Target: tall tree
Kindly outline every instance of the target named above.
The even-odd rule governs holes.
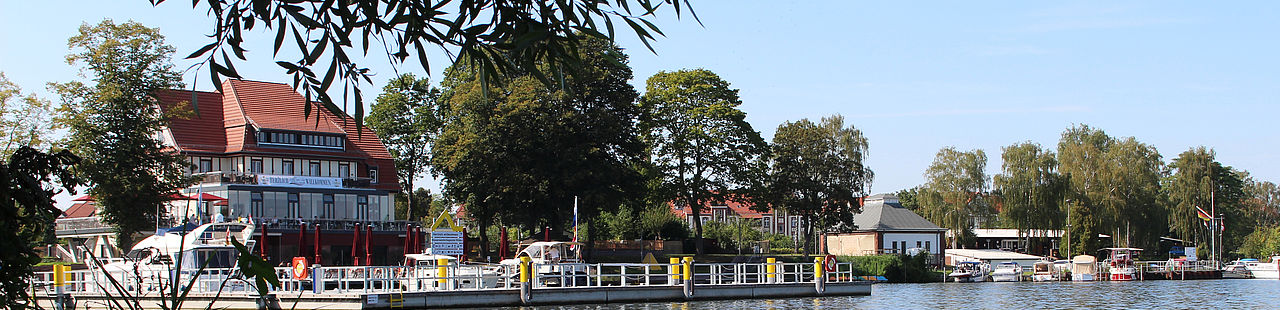
[[[84,24],[79,29],[79,34],[69,39],[68,46],[73,52],[67,56],[68,63],[84,65],[83,70],[95,84],[91,86],[75,81],[55,86],[64,101],[62,119],[71,128],[70,147],[85,160],[75,169],[90,184],[89,192],[98,204],[104,221],[116,227],[119,234],[117,245],[121,248],[130,248],[134,233],[152,230],[162,205],[180,189],[192,184],[194,179],[184,175],[189,166],[180,155],[166,151],[165,146],[156,138],[171,115],[162,115],[151,95],[155,90],[181,88],[180,75],[174,71],[169,58],[174,49],[164,43],[164,38],[156,28],[148,28],[136,22],[117,24],[108,19],[95,25]]]
[[[985,172],[987,158],[983,150],[960,151],[953,147],[946,147],[939,151],[925,173],[926,182],[920,190],[919,202],[926,218],[952,231],[951,248],[957,248],[969,244],[974,238],[972,229],[977,223],[991,213],[990,208],[985,198],[988,193],[988,178]]]
[[[637,135],[636,122],[640,111],[635,103],[637,92],[626,82],[633,76],[621,49],[606,40],[584,37],[579,52],[586,65],[567,72],[565,89],[550,88],[531,75],[519,76],[496,87],[484,87],[481,80],[465,73],[472,67],[458,64],[448,70],[442,85],[443,102],[449,107],[444,130],[435,142],[433,164],[445,180],[445,193],[465,204],[483,231],[495,224],[524,226],[531,233],[550,226],[555,232],[569,234],[575,197],[579,198],[581,222],[588,223],[600,211],[615,208],[630,196],[640,194],[641,177],[633,168],[641,160],[644,148]]]
[[[773,205],[786,210],[788,214],[799,215],[804,219],[804,255],[810,254],[815,227],[828,231],[853,230],[853,216],[861,210],[860,197],[865,196],[875,174],[863,163],[868,147],[867,139],[853,126],[845,127],[842,115],[823,117],[818,124],[807,119],[784,123],[777,128],[771,147],[772,155],[770,187],[777,198]]]
[[[1084,125],[1068,128],[1061,136],[1058,147],[1059,172],[1068,178],[1070,186],[1066,196],[1068,227],[1066,244],[1068,253],[1087,254],[1093,253],[1102,246],[1096,236],[1104,231],[1099,221],[1107,216],[1100,207],[1110,189],[1103,181],[1103,176],[1106,172],[1106,153],[1114,142],[1112,138],[1101,130]]]
[[[1063,210],[1061,204],[1066,186],[1066,181],[1057,171],[1056,155],[1051,151],[1042,149],[1040,145],[1029,142],[1023,142],[1004,147],[1002,155],[1002,173],[993,177],[994,188],[1000,193],[1002,207],[999,211],[1001,220],[1019,231],[1021,237],[1029,230],[1043,231],[1051,229],[1059,229],[1063,223]]]
[[[1070,127],[1062,134],[1058,150],[1059,171],[1070,180],[1066,200],[1068,207],[1069,252],[1082,254],[1093,253],[1104,245],[1097,236],[1102,233],[1111,235],[1111,245],[1123,246],[1154,247],[1157,239],[1167,231],[1163,220],[1164,208],[1160,181],[1164,174],[1163,162],[1159,153],[1153,146],[1143,143],[1132,137],[1113,138],[1101,130],[1085,125]]]
[[[0,250],[0,282],[0,307],[7,309],[25,309],[34,305],[33,296],[29,296],[33,267],[42,260],[36,248],[46,243],[53,230],[54,221],[61,212],[54,205],[53,196],[63,190],[73,193],[79,182],[69,169],[80,160],[73,154],[65,150],[55,154],[46,154],[29,147],[18,147],[6,162],[0,162]]]
[[[1259,181],[1249,176],[1247,172],[1242,172],[1240,178],[1244,180],[1245,184],[1244,192],[1245,190],[1246,200],[1242,203],[1246,213],[1252,222],[1261,227],[1272,227],[1280,225],[1280,188],[1275,183],[1268,181]]]
[[[736,199],[748,199],[746,195],[735,195],[750,187],[751,183],[761,180],[765,170],[761,157],[767,155],[768,145],[745,119],[745,113],[737,108],[741,105],[737,90],[730,88],[729,84],[713,72],[703,69],[658,72],[647,80],[646,93],[640,101],[645,113],[640,123],[642,135],[649,146],[649,158],[660,173],[662,195],[675,203],[689,207],[693,211],[697,253],[704,253],[701,221],[697,219],[704,203]]]
[[[22,146],[27,146],[38,149],[51,147],[52,133],[61,128],[60,123],[52,122],[54,110],[51,103],[32,94],[23,95],[21,88],[6,77],[3,72],[0,72],[0,158],[6,158]]]
[[[1214,151],[1201,146],[1184,151],[1168,165],[1175,171],[1167,180],[1166,190],[1170,203],[1168,215],[1168,221],[1177,235],[1185,239],[1195,240],[1197,244],[1208,245],[1210,240],[1217,240],[1219,249],[1233,249],[1239,245],[1244,236],[1253,231],[1252,223],[1243,220],[1242,203],[1245,199],[1244,184],[1236,172],[1216,161]],[[1205,226],[1206,222],[1197,217],[1197,207],[1211,213],[1215,217],[1221,215],[1226,228],[1221,234],[1221,239],[1216,237],[1220,232],[1211,230]]]
[[[440,91],[431,87],[428,79],[419,79],[407,73],[390,80],[376,100],[369,115],[368,124],[377,134],[395,160],[396,169],[401,187],[407,199],[407,206],[418,206],[414,183],[417,178],[427,172],[430,162],[430,145],[443,125],[440,116],[440,106],[436,103]],[[406,218],[413,220],[416,208],[411,207],[405,209]]]

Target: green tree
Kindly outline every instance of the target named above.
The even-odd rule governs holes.
[[[642,135],[649,146],[649,159],[660,174],[659,196],[691,208],[693,214],[700,214],[704,203],[719,201],[752,199],[741,193],[763,178],[765,170],[761,158],[767,155],[768,145],[745,119],[745,113],[737,108],[741,105],[737,90],[730,88],[729,83],[705,68],[672,72],[659,72],[647,80],[646,94],[640,101],[645,112],[640,123]],[[702,221],[694,221],[697,254],[704,254]]]
[[[418,79],[411,74],[404,74],[389,81],[373,105],[367,123],[377,134],[395,160],[397,173],[402,190],[406,193],[407,205],[417,207],[416,201],[419,197],[415,190],[415,180],[429,170],[430,158],[430,145],[442,126],[439,106],[436,102],[440,91],[431,87],[428,79]],[[406,208],[405,218],[413,219],[416,210],[426,209]]]
[[[464,63],[450,67],[442,83],[442,102],[448,106],[444,128],[433,149],[433,166],[445,180],[444,187],[447,194],[465,205],[484,232],[489,225],[522,226],[531,234],[550,226],[555,232],[569,233],[575,197],[579,198],[581,222],[592,226],[594,216],[601,211],[608,211],[641,194],[642,178],[633,168],[642,160],[643,145],[637,137],[636,120],[640,111],[634,102],[637,94],[627,81],[633,77],[622,50],[606,40],[585,38],[578,52],[586,65],[567,73],[565,89],[550,88],[531,75],[523,75],[504,82],[501,87],[483,87],[483,81],[465,72],[473,69]]]
[[[1196,241],[1197,244],[1208,245],[1211,240],[1217,240],[1219,249],[1230,249],[1240,246],[1243,236],[1253,231],[1251,223],[1243,221],[1242,203],[1245,199],[1244,184],[1238,174],[1215,160],[1215,152],[1202,146],[1190,149],[1180,154],[1168,165],[1175,171],[1167,180],[1166,192],[1170,201],[1168,220],[1173,231],[1182,238]],[[1215,216],[1222,215],[1227,230],[1217,239],[1218,232],[1205,228],[1204,221],[1197,217],[1197,207]]]
[[[116,227],[119,234],[117,245],[121,248],[130,248],[134,233],[152,230],[158,216],[157,211],[176,191],[193,183],[194,178],[185,176],[185,170],[190,167],[179,154],[166,151],[165,146],[156,137],[171,115],[162,115],[151,95],[155,90],[181,88],[180,75],[174,71],[168,59],[175,49],[164,44],[164,38],[156,28],[148,28],[136,22],[117,24],[108,19],[94,25],[84,24],[79,29],[79,34],[69,39],[68,45],[72,52],[67,58],[69,64],[80,64],[95,84],[90,86],[77,82],[62,83],[55,87],[64,100],[63,121],[70,125],[70,147],[84,159],[76,168],[77,173],[90,183],[89,192],[98,204],[104,221]]]
[[[1027,230],[1043,231],[1051,229],[1059,229],[1063,223],[1063,209],[1061,205],[1067,181],[1057,173],[1056,155],[1051,151],[1042,149],[1040,145],[1029,142],[1023,142],[1004,147],[1002,155],[1002,173],[993,177],[994,188],[1000,193],[1000,217],[1003,222],[1019,231],[1019,237],[1024,236]]]
[[[1160,182],[1164,175],[1164,165],[1161,156],[1154,146],[1140,142],[1132,137],[1126,137],[1115,141],[1106,154],[1107,166],[1104,181],[1109,189],[1102,204],[1111,221],[1107,224],[1111,232],[1113,244],[1117,246],[1148,248],[1158,247],[1158,241],[1168,230]]]
[[[410,201],[407,195],[397,195],[395,199],[395,206],[396,218],[402,218],[412,221],[420,221],[426,223],[434,219],[439,213],[433,213],[435,205],[441,202],[430,192],[432,191],[422,188],[418,188],[413,191],[413,195],[418,198]],[[416,216],[411,216],[408,214],[416,214]]]
[[[776,192],[773,205],[786,210],[788,214],[799,215],[804,219],[804,255],[810,254],[815,227],[828,231],[850,231],[854,229],[853,216],[861,210],[860,197],[865,197],[874,176],[873,172],[863,163],[869,144],[860,131],[852,126],[845,127],[842,116],[834,115],[815,123],[805,119],[795,122],[787,122],[777,127],[772,144],[771,190]]]
[[[1280,255],[1280,227],[1274,226],[1258,226],[1252,232],[1244,237],[1239,247],[1235,253],[1244,257],[1251,257],[1264,259],[1276,255]]]
[[[987,158],[983,150],[960,151],[953,147],[946,147],[939,151],[925,173],[926,182],[920,190],[919,202],[926,218],[942,227],[952,230],[951,248],[958,248],[973,241],[973,227],[981,220],[991,213],[990,209],[984,197],[988,194],[988,178],[985,172]]]
[[[25,309],[32,306],[34,301],[28,293],[33,267],[41,261],[37,248],[46,241],[52,232],[55,219],[62,213],[54,204],[53,196],[63,190],[74,193],[79,181],[69,169],[80,160],[75,155],[65,150],[55,154],[46,154],[29,147],[23,146],[17,148],[6,162],[0,163],[0,228],[0,263],[0,306],[6,309]]]
[[[431,3],[403,0],[366,0],[344,1],[307,0],[297,1],[216,0],[192,2],[192,7],[215,19],[211,42],[186,58],[201,58],[210,66],[215,87],[222,76],[239,78],[230,56],[245,60],[242,33],[261,27],[274,34],[273,57],[288,43],[302,52],[297,60],[276,62],[288,73],[294,75],[295,87],[303,88],[309,99],[316,98],[336,114],[340,109],[327,92],[336,79],[354,94],[355,121],[362,124],[364,115],[358,83],[362,80],[369,82],[373,73],[357,65],[349,55],[367,54],[371,51],[385,51],[392,64],[399,65],[414,56],[424,71],[431,72],[427,48],[445,49],[477,70],[468,72],[483,78],[482,82],[504,82],[510,77],[528,75],[551,85],[549,76],[593,65],[579,53],[583,36],[613,42],[615,22],[625,23],[648,48],[654,34],[663,35],[658,27],[649,21],[668,7],[680,18],[682,11],[694,14],[688,1],[672,0],[655,1],[643,0],[592,1],[576,0],[545,1],[445,0]],[[322,70],[312,69],[326,63],[328,67]],[[155,6],[165,0],[148,0]],[[310,115],[310,105],[305,105],[306,113]]]
[[[1248,176],[1248,172],[1243,172],[1240,178],[1245,180],[1245,192],[1246,198],[1243,205],[1246,214],[1255,225],[1260,226],[1272,227],[1280,225],[1280,188],[1276,184],[1269,181],[1260,181]]]
[[[1101,206],[1109,189],[1103,179],[1106,172],[1106,152],[1115,141],[1103,131],[1086,125],[1080,125],[1069,128],[1062,133],[1058,146],[1059,172],[1068,178],[1070,185],[1066,196],[1068,208],[1067,215],[1067,239],[1065,243],[1068,253],[1087,254],[1092,253],[1102,246],[1096,235],[1103,232],[1100,222],[1107,217]]]
[[[895,192],[895,196],[899,198],[899,201],[902,206],[907,209],[920,214],[921,212],[919,203],[920,187],[912,187],[912,188],[900,190]]]
[[[51,103],[32,94],[23,95],[20,87],[5,77],[4,73],[0,71],[0,145],[0,158],[6,158],[22,146],[28,146],[38,149],[43,149],[51,146],[52,134],[61,128],[61,123],[53,122],[54,110]]]

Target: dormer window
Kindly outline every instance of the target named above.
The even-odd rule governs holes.
[[[338,135],[330,134],[308,133],[284,132],[279,132],[267,130],[257,131],[256,137],[260,145],[285,146],[310,147],[337,149],[343,149],[345,146],[345,139]]]

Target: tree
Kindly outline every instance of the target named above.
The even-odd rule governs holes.
[[[52,121],[54,109],[49,101],[39,98],[33,94],[23,95],[20,87],[5,77],[4,73],[0,71],[0,136],[0,157],[6,158],[22,146],[28,146],[38,149],[51,147],[51,135],[61,128],[60,124]]]
[[[926,183],[921,189],[919,201],[926,218],[953,232],[951,247],[958,248],[963,244],[969,244],[974,238],[972,229],[980,219],[991,213],[984,197],[987,193],[987,177],[985,173],[987,158],[983,150],[960,151],[953,147],[945,147],[937,153],[933,162],[925,171]]]
[[[1167,232],[1165,208],[1162,202],[1161,181],[1164,175],[1164,165],[1161,156],[1154,146],[1140,142],[1131,136],[1116,140],[1106,154],[1107,168],[1104,177],[1108,190],[1102,203],[1112,221],[1108,224],[1113,237],[1113,244],[1117,246],[1148,248],[1158,247],[1158,239]]]
[[[1166,193],[1170,201],[1168,220],[1173,231],[1182,238],[1196,241],[1197,244],[1207,244],[1212,240],[1216,240],[1218,249],[1228,249],[1237,247],[1245,235],[1253,231],[1251,223],[1243,220],[1243,211],[1240,206],[1245,198],[1244,185],[1238,174],[1215,160],[1215,152],[1202,146],[1190,149],[1180,154],[1168,165],[1175,171],[1167,180]],[[1209,229],[1208,222],[1197,217],[1198,207],[1215,217],[1222,215],[1226,230],[1220,239],[1215,236],[1220,232]]]
[[[185,176],[185,169],[190,167],[179,154],[169,152],[157,137],[171,115],[162,115],[151,95],[155,90],[180,88],[180,75],[172,69],[169,58],[175,49],[164,44],[164,38],[156,28],[148,28],[136,22],[116,24],[109,19],[94,25],[81,25],[78,35],[69,39],[68,44],[73,53],[66,57],[71,64],[82,64],[95,85],[89,86],[75,81],[55,86],[64,101],[61,117],[70,127],[70,147],[84,160],[76,168],[77,173],[92,185],[88,190],[100,207],[99,211],[104,221],[116,227],[119,234],[117,245],[121,248],[130,248],[133,233],[152,230],[161,207],[177,190],[193,184],[194,178]]]
[[[439,203],[435,199],[431,191],[423,188],[418,188],[412,192],[417,199],[410,201],[407,195],[397,195],[395,200],[395,206],[396,218],[404,218],[411,221],[422,219],[423,222],[432,220],[439,214],[430,212],[434,204]],[[416,217],[411,216],[408,214],[417,214]],[[417,211],[411,211],[410,208]]]
[[[1246,213],[1253,223],[1258,226],[1262,226],[1271,227],[1280,225],[1280,188],[1276,184],[1269,181],[1260,181],[1248,176],[1248,172],[1243,172],[1239,178],[1245,180],[1245,188],[1246,200],[1242,203]]]
[[[920,206],[918,201],[919,199],[921,189],[919,186],[901,190],[895,192],[895,196],[899,198],[899,202],[903,207],[916,213],[921,214]]]
[[[523,226],[531,235],[547,226],[558,232],[568,232],[571,221],[576,196],[581,207],[580,221],[589,224],[595,214],[615,208],[625,200],[636,199],[643,181],[633,168],[641,160],[644,148],[637,135],[636,127],[639,111],[635,104],[636,92],[627,82],[633,76],[621,49],[604,40],[584,37],[578,56],[586,65],[568,73],[564,89],[551,88],[529,74],[503,82],[501,87],[484,87],[481,80],[466,73],[473,68],[463,62],[448,69],[442,84],[442,102],[448,107],[445,125],[433,148],[433,166],[445,179],[445,193],[465,205],[483,231],[495,224]]]
[[[818,124],[805,119],[795,122],[786,122],[777,128],[772,145],[771,190],[776,191],[774,205],[786,210],[790,214],[802,216],[805,223],[804,254],[809,254],[815,226],[825,231],[854,229],[853,216],[861,210],[860,198],[865,196],[874,175],[863,163],[868,147],[867,140],[857,128],[844,126],[843,117],[836,115],[822,118]]]
[[[1001,220],[1019,231],[1020,238],[1028,229],[1041,231],[1060,228],[1063,223],[1063,209],[1061,205],[1067,181],[1057,173],[1056,155],[1051,151],[1042,149],[1040,145],[1029,142],[1023,142],[1004,147],[1002,155],[1002,173],[993,177],[994,188],[999,192],[1002,206],[999,211]]]
[[[46,154],[29,147],[22,146],[16,149],[6,162],[0,163],[0,248],[4,249],[0,254],[0,306],[6,309],[26,309],[33,301],[33,296],[28,295],[30,282],[34,267],[42,259],[36,249],[52,233],[54,221],[62,212],[54,206],[53,196],[62,190],[73,193],[80,182],[69,169],[80,160],[74,154],[65,150],[52,154]]]
[[[239,78],[228,52],[241,60],[245,60],[242,34],[260,25],[274,34],[273,56],[288,42],[302,53],[295,62],[277,61],[278,65],[294,76],[294,86],[303,89],[309,99],[316,98],[328,109],[341,115],[339,107],[327,93],[336,76],[353,93],[356,123],[362,123],[364,114],[358,84],[361,79],[372,84],[370,70],[358,66],[349,56],[356,51],[353,42],[360,42],[358,53],[366,55],[372,50],[383,49],[393,64],[403,63],[413,54],[426,73],[431,71],[426,49],[436,47],[467,61],[481,78],[482,88],[487,88],[487,82],[503,82],[514,76],[529,75],[551,86],[549,75],[557,76],[580,67],[590,67],[579,53],[583,36],[614,42],[614,21],[623,21],[648,47],[654,33],[662,35],[658,27],[648,20],[660,13],[664,6],[669,5],[679,19],[682,9],[693,15],[692,6],[679,0],[650,1],[645,0],[586,1],[580,0],[546,1],[445,0],[432,3],[405,0],[301,1],[218,0],[192,2],[193,9],[204,10],[215,19],[211,43],[193,52],[188,58],[204,57],[212,72],[209,76],[219,88],[221,76]],[[313,67],[329,63],[322,76]],[[148,0],[155,6],[165,0]],[[304,111],[310,115],[309,103]],[[284,40],[290,33],[293,40]],[[321,60],[327,54],[330,61]]]
[[[440,91],[432,88],[428,79],[418,79],[411,74],[404,74],[390,80],[376,100],[369,115],[368,124],[377,134],[394,159],[401,188],[405,191],[408,205],[416,206],[415,180],[429,169],[430,157],[430,145],[442,125],[440,117],[440,108],[436,101]],[[406,208],[406,218],[413,219],[415,208]]]
[[[647,80],[646,93],[640,101],[644,112],[640,125],[642,135],[649,148],[649,158],[659,173],[661,198],[690,207],[696,219],[706,202],[752,199],[748,196],[737,195],[750,188],[751,183],[763,179],[764,165],[759,159],[767,155],[767,144],[745,119],[745,113],[737,108],[741,105],[737,90],[729,88],[729,83],[704,68],[671,72],[659,72]],[[701,221],[694,220],[697,254],[704,254]]]

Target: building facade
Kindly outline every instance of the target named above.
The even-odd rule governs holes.
[[[710,222],[735,223],[739,220],[750,220],[755,227],[761,231],[767,233],[781,234],[790,237],[797,244],[803,241],[803,217],[796,215],[789,215],[785,211],[774,208],[769,208],[765,211],[753,210],[751,204],[728,200],[730,201],[711,202],[704,205],[701,209],[699,214],[695,216],[688,206],[677,207],[675,203],[669,204],[673,212],[684,219],[690,230],[694,229],[695,221],[700,221],[705,225]]]
[[[912,248],[937,256],[943,253],[946,229],[940,227],[907,209],[900,204],[896,196],[888,194],[882,194],[866,197],[862,212],[854,215],[854,223],[857,228],[854,232],[826,235],[827,248],[830,254],[852,256],[908,253]]]

